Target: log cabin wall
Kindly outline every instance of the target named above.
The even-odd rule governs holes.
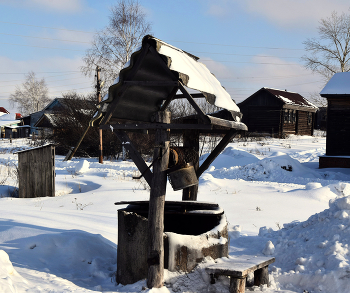
[[[308,135],[312,136],[313,135],[314,125],[313,121],[314,121],[315,114],[311,112],[303,111],[297,111],[297,125],[296,134],[301,135]]]
[[[350,100],[346,99],[332,98],[328,98],[327,127],[326,150],[326,155],[333,156],[350,156],[350,147],[349,149],[350,141]]]
[[[242,122],[246,124],[248,127],[249,132],[269,133],[280,137],[281,131],[280,127],[281,115],[281,111],[283,104],[268,93],[263,91],[251,98],[246,102],[242,102],[239,106],[243,115]]]

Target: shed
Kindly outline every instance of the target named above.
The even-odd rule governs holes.
[[[48,145],[17,152],[18,156],[18,166],[19,188],[19,198],[29,198],[50,196],[55,197],[55,147],[52,145]]]
[[[326,98],[328,103],[327,114],[327,126],[326,149],[326,155],[319,158],[319,168],[339,167],[350,168],[350,150],[349,146],[350,142],[350,72],[342,72],[340,73],[336,73],[329,81],[320,93],[321,97]]]
[[[242,122],[246,124],[250,132],[266,133],[278,137],[283,137],[288,134],[309,135],[313,135],[315,114],[318,108],[298,93],[290,92],[286,90],[281,90],[263,87],[259,90],[242,102],[238,104],[243,115],[243,119]]]

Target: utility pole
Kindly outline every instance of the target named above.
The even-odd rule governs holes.
[[[97,81],[96,85],[97,95],[98,104],[99,103],[101,102],[101,88],[100,75],[101,69],[98,65],[96,68],[96,73]],[[102,129],[99,129],[99,163],[103,164],[103,150],[102,133]]]

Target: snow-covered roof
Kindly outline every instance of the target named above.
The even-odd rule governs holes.
[[[340,73],[335,73],[325,86],[320,93],[321,96],[326,95],[350,95],[350,72],[338,72]]]
[[[310,102],[305,98],[299,94],[298,93],[290,92],[285,90],[281,90],[269,88],[262,88],[274,95],[284,103],[284,104],[293,105],[317,109],[318,107],[316,106]]]
[[[133,53],[130,60],[121,71],[114,84],[109,88],[109,92],[98,107],[100,111],[95,116],[95,120],[104,115],[107,111],[108,107],[113,101],[118,100],[118,106],[113,113],[113,118],[143,121],[149,121],[151,113],[158,111],[161,104],[167,98],[174,88],[176,84],[170,85],[170,82],[181,81],[188,88],[201,92],[209,103],[214,105],[231,111],[234,117],[239,121],[241,116],[240,110],[227,92],[216,78],[203,63],[197,61],[199,58],[149,35],[144,37],[140,48]],[[133,84],[128,86],[125,90],[120,90],[126,83],[131,81],[169,82],[169,84],[163,86],[137,85]],[[130,110],[134,105],[134,115]],[[123,94],[122,98],[118,97]]]

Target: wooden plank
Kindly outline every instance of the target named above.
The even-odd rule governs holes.
[[[113,130],[117,137],[128,151],[130,156],[137,167],[149,185],[150,186],[152,186],[152,181],[153,175],[139,153],[130,140],[128,136],[124,131],[118,130]]]
[[[238,277],[238,278],[246,276],[250,273],[265,267],[274,262],[275,262],[275,258],[268,257],[247,255],[236,257],[232,257],[222,262],[211,265],[206,268],[206,271],[211,274],[223,275],[227,276]]]
[[[197,177],[199,178],[202,174],[211,164],[215,159],[224,149],[231,140],[237,133],[238,132],[234,129],[230,129],[220,142],[210,154],[207,158],[202,164],[199,168],[197,172]]]
[[[181,129],[181,130],[185,129],[212,130],[212,125],[198,124],[175,124],[153,123],[128,123],[126,124],[118,124],[106,125],[102,125],[98,128],[103,129],[113,129],[111,128],[118,130],[129,130],[146,129],[144,130],[151,129]]]
[[[154,154],[153,177],[150,194],[148,220],[149,236],[149,249],[147,263],[148,261],[148,267],[147,288],[159,288],[163,286],[164,272],[164,245],[163,241],[164,225],[164,211],[167,176],[166,171],[168,167],[169,159],[169,142],[170,135],[169,131],[157,128],[155,138],[155,145],[160,147],[155,147]],[[165,123],[170,123],[170,112],[166,111],[156,113],[156,122]]]
[[[248,129],[248,127],[244,124],[245,123],[226,120],[208,115],[206,115],[210,120],[211,124],[224,127],[247,131]]]
[[[216,203],[212,203],[195,201],[166,201],[165,204],[170,206],[173,205],[191,208],[193,207],[197,209],[208,208],[217,208],[220,206]],[[115,205],[132,205],[149,206],[149,201],[119,201],[121,202],[116,202]]]
[[[124,81],[124,84],[129,85],[147,86],[153,86],[151,87],[158,86],[162,87],[167,86],[178,86],[178,81]]]
[[[191,94],[192,98],[205,98],[205,96],[201,93],[193,93]],[[183,94],[177,94],[179,95],[175,95],[174,98],[175,99],[184,99],[187,97]]]

